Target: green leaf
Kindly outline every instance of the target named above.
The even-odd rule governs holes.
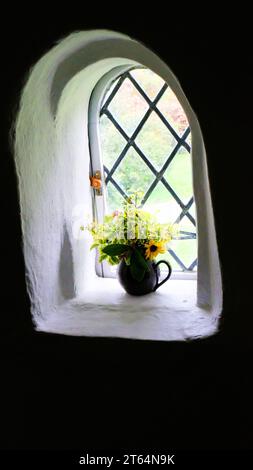
[[[121,255],[127,251],[128,250],[128,246],[123,244],[112,244],[107,246],[102,249],[102,252],[105,253],[110,256],[117,256]]]
[[[135,249],[133,253],[134,257],[141,268],[142,267],[145,271],[149,271],[149,267],[146,261],[143,256],[138,249]]]
[[[101,254],[99,257],[99,261],[100,263],[107,259],[107,255],[105,254]]]
[[[130,269],[131,275],[135,281],[141,282],[143,279],[145,275],[145,270],[142,268],[137,264],[135,262],[131,262]]]
[[[94,248],[99,246],[99,243],[96,242],[94,243],[90,246],[90,250],[94,249]]]
[[[134,250],[134,251],[131,257],[130,267],[130,271],[132,276],[136,281],[140,282],[143,280],[146,271],[149,271],[149,268],[145,260],[141,254],[138,250]]]

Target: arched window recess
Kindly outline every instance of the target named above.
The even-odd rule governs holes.
[[[18,176],[24,256],[26,269],[27,287],[31,301],[31,310],[35,327],[39,331],[81,336],[97,336],[161,340],[181,340],[214,334],[222,308],[222,285],[204,142],[198,120],[178,81],[168,66],[153,52],[132,38],[116,32],[104,30],[75,32],[61,41],[39,60],[32,70],[23,92],[15,127],[15,162]],[[182,238],[178,243],[197,243],[197,255],[191,260],[184,258],[178,247],[173,247],[174,254],[168,253],[179,268],[175,278],[170,280],[167,287],[154,294],[137,299],[127,295],[119,289],[116,281],[104,266],[98,271],[89,240],[76,238],[72,226],[80,227],[78,207],[82,206],[100,220],[113,202],[127,194],[124,167],[131,150],[135,153],[141,173],[145,176],[145,207],[161,194],[170,200],[170,215],[174,204],[181,209],[178,214]],[[146,123],[140,119],[133,130],[126,131],[112,113],[109,122],[117,131],[123,147],[110,166],[106,160],[101,143],[101,119],[109,117],[110,107],[106,94],[114,89],[111,104],[121,83],[129,80],[143,99]],[[140,143],[144,127],[152,117],[163,122],[163,129],[174,143],[172,153],[166,151],[165,163],[159,163],[152,154],[152,149],[145,151],[145,136]],[[163,98],[159,94],[165,93],[169,86],[187,116],[188,126],[176,135],[160,107]],[[150,97],[133,76],[141,69],[150,70],[164,81],[156,96]],[[192,190],[185,184],[176,189],[177,177],[173,181],[168,172],[181,173],[172,167],[180,150],[183,169],[186,161],[192,165]],[[106,189],[102,197],[95,195],[91,189],[89,176],[99,169]],[[181,225],[186,221],[188,225],[184,231]],[[129,172],[130,179],[134,183],[133,172]]]

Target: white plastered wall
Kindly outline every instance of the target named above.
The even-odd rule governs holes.
[[[33,68],[23,92],[16,124],[15,157],[19,186],[24,252],[28,285],[34,322],[38,330],[80,335],[113,336],[153,339],[180,339],[214,333],[222,306],[222,288],[212,207],[209,188],[205,151],[199,123],[177,80],[166,64],[141,44],[119,33],[99,30],[74,33],[55,46]],[[98,279],[95,273],[94,254],[89,251],[89,239],[76,240],[73,236],[74,207],[84,206],[88,214],[92,212],[89,179],[88,107],[91,93],[101,77],[116,66],[141,64],[151,69],[165,80],[176,94],[187,115],[192,136],[193,182],[198,224],[198,266],[197,299],[192,297],[190,304],[186,309],[182,293],[188,292],[190,297],[189,283],[185,289],[181,281],[169,281],[173,291],[168,299],[164,286],[156,293],[134,301],[126,293],[115,291],[115,280]],[[201,329],[200,324],[204,317],[205,326]],[[143,319],[143,308],[147,313]],[[129,312],[128,321],[124,315]]]

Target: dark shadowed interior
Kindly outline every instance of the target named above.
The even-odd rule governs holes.
[[[43,22],[20,24],[5,50],[6,60],[2,98],[4,102],[3,130],[5,134],[4,149],[1,153],[2,203],[2,255],[1,346],[0,363],[2,404],[1,423],[1,449],[74,449],[113,450],[134,449],[235,450],[252,449],[252,342],[253,320],[251,294],[251,276],[247,275],[249,264],[250,245],[247,241],[249,233],[250,210],[243,218],[243,212],[247,199],[245,193],[250,184],[249,164],[251,149],[248,139],[252,126],[252,106],[249,99],[251,88],[249,42],[246,31],[238,38],[230,26],[214,30],[202,27],[191,35],[191,22],[181,20],[180,29],[154,26],[151,21],[140,26],[136,23],[100,16],[97,21],[94,15],[87,20],[72,22],[68,18],[47,24]],[[117,30],[136,38],[153,50],[167,63],[178,79],[200,123],[206,149],[224,291],[224,305],[219,333],[209,338],[187,342],[168,342],[103,338],[72,337],[35,332],[32,324],[29,300],[26,290],[22,250],[20,217],[15,172],[9,144],[8,134],[18,101],[20,91],[29,68],[59,39],[75,30],[101,28]],[[66,295],[70,295],[74,286],[69,286]],[[67,251],[69,242],[66,237],[64,244]]]

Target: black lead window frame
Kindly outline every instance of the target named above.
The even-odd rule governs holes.
[[[102,170],[102,182],[106,185],[110,182],[123,198],[127,199],[128,195],[116,180],[114,173],[124,158],[131,146],[135,150],[154,175],[154,179],[144,195],[140,207],[144,207],[143,206],[159,182],[161,182],[169,193],[181,208],[181,212],[173,222],[178,223],[186,216],[196,228],[196,221],[193,215],[189,212],[194,202],[194,196],[185,204],[171,186],[164,175],[165,172],[178,153],[182,146],[191,154],[191,148],[189,144],[186,140],[191,133],[189,125],[180,136],[172,125],[156,105],[162,97],[169,86],[165,82],[153,100],[150,99],[136,79],[132,76],[130,71],[141,67],[133,67],[115,75],[115,72],[111,74],[113,78],[107,77],[107,86],[99,100],[94,99],[93,92],[90,104],[90,122],[94,124],[94,102],[95,100],[95,108],[98,102],[97,117],[98,122],[97,125],[96,139],[99,141],[99,120],[102,116],[106,116],[125,140],[125,145],[110,169],[103,163],[102,150],[98,141],[94,147],[93,142],[94,133],[92,126],[89,126],[90,149],[91,159],[91,174],[98,169],[98,159],[94,152],[99,152],[100,167]],[[136,143],[136,139],[152,112],[155,112],[162,122],[173,136],[176,141],[176,145],[166,159],[161,169],[158,171],[148,157]],[[131,136],[129,136],[109,109],[110,104],[120,89],[126,79],[130,80],[132,84],[148,105],[148,108],[144,115],[139,122]],[[171,247],[168,251],[180,268],[181,272],[186,273],[192,273],[197,264],[197,258],[187,267]],[[101,196],[94,197],[94,210],[95,218],[101,219],[101,211],[104,215],[106,208],[106,195],[103,193],[103,210],[98,202]],[[182,240],[197,239],[196,233],[191,231],[180,230],[177,240]],[[103,276],[110,276],[108,269],[101,268],[100,274]],[[102,78],[102,84],[105,83],[106,78]],[[112,89],[112,84],[117,81],[116,85]],[[98,85],[98,95],[100,90]]]

